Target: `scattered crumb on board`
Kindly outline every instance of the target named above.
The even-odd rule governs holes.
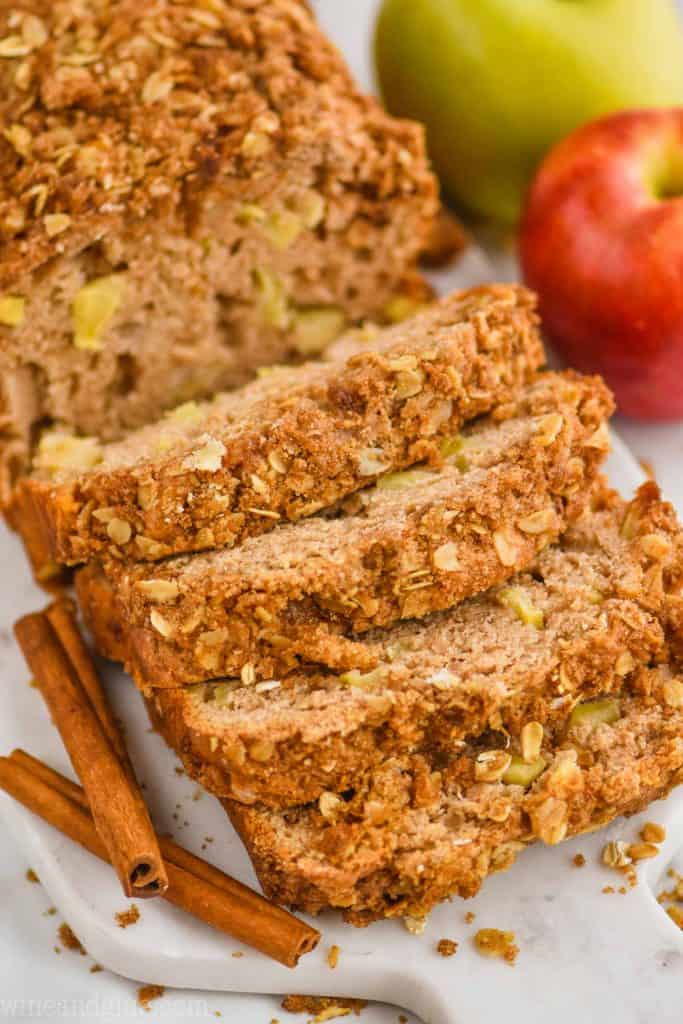
[[[474,937],[474,944],[479,953],[485,956],[501,958],[511,965],[515,963],[520,949],[514,942],[515,936],[514,932],[491,928],[478,929]]]
[[[669,868],[666,875],[673,880],[674,884],[673,888],[669,890],[663,890],[658,897],[658,902],[663,906],[670,903],[666,908],[666,912],[673,922],[683,931],[683,875],[679,874],[675,869]]]
[[[640,831],[639,835],[644,844],[658,844],[663,842],[666,838],[666,829],[660,824],[652,822],[647,822]]]
[[[336,944],[331,946],[328,952],[326,957],[327,963],[331,969],[336,968],[339,960],[340,952],[340,947]]]
[[[586,859],[584,855],[580,853],[576,853],[572,859],[572,863],[574,867],[579,868],[584,867],[586,863]]]
[[[38,876],[32,868],[28,868],[25,875],[27,881],[31,883],[40,883],[40,880]]]
[[[438,953],[443,957],[452,957],[457,952],[458,944],[456,941],[446,938],[442,938],[437,944],[436,948]]]
[[[119,927],[123,929],[135,924],[139,921],[141,915],[139,909],[136,904],[132,904],[126,911],[119,912],[115,914],[115,919]]]
[[[339,1017],[347,1016],[352,1012],[358,1016],[367,1005],[367,1001],[361,999],[321,996],[299,995],[286,995],[282,1002],[282,1008],[291,1013],[306,1013],[316,1015],[312,1018],[316,1024]],[[328,1014],[322,1017],[321,1014]]]
[[[137,1004],[144,1010],[149,1012],[151,1008],[150,1003],[164,995],[165,990],[164,986],[150,984],[139,988],[137,994]]]
[[[65,921],[58,927],[58,938],[62,948],[78,952],[84,956],[86,952],[77,936]]]

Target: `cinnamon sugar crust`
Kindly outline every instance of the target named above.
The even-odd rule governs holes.
[[[380,333],[369,345],[352,340],[345,357],[295,368],[277,369],[239,391],[220,395],[210,403],[184,405],[162,420],[108,446],[63,436],[40,450],[34,475],[21,483],[22,493],[34,504],[55,561],[74,564],[94,557],[154,561],[172,554],[238,544],[285,521],[294,521],[331,505],[390,470],[399,469],[438,454],[441,440],[458,432],[462,423],[510,400],[544,360],[532,295],[520,287],[492,286],[453,294],[405,323]]]
[[[376,487],[354,496],[355,513],[331,520],[314,517],[247,540],[239,548],[168,560],[158,565],[121,566],[110,562],[106,575],[93,564],[80,572],[77,587],[86,620],[103,654],[109,652],[112,621],[119,623],[127,667],[141,688],[182,685],[252,671],[256,680],[278,678],[304,662],[319,662],[333,669],[372,669],[377,663],[352,635],[452,606],[522,570],[580,514],[608,445],[606,418],[612,410],[611,397],[601,381],[570,373],[542,375],[512,402],[444,444],[445,462],[439,469],[420,468],[381,477]],[[102,599],[99,594],[110,585],[115,593]]]
[[[552,547],[539,554],[529,571],[450,610],[356,638],[376,667],[340,673],[313,668],[259,683],[252,677],[149,692],[147,705],[157,728],[180,755],[188,773],[214,792],[246,803],[258,801],[273,807],[287,807],[318,799],[324,791],[343,793],[363,770],[392,755],[431,747],[448,751],[491,728],[519,736],[526,722],[563,722],[576,703],[617,691],[652,665],[674,666],[681,650],[683,537],[671,505],[661,502],[656,486],[647,484],[630,504],[608,490],[595,498],[591,509]]]

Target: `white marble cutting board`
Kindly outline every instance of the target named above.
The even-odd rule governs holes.
[[[240,947],[161,901],[142,902],[140,923],[122,931],[113,916],[127,906],[111,870],[2,795],[0,805],[6,835],[12,834],[39,875],[51,899],[97,961],[114,972],[141,982],[204,990],[344,994],[391,1002],[409,1008],[431,1024],[483,1024],[505,1012],[505,1021],[531,1023],[612,1020],[615,997],[630,999],[620,1012],[620,1023],[679,1021],[683,983],[683,936],[654,900],[666,868],[683,841],[683,791],[641,816],[667,825],[668,837],[659,858],[641,865],[639,886],[626,896],[602,894],[602,887],[615,882],[615,876],[600,865],[599,855],[606,838],[635,837],[639,819],[616,822],[608,831],[551,849],[538,846],[527,851],[509,873],[493,877],[474,901],[445,904],[434,912],[424,935],[416,938],[395,920],[357,931],[328,914],[318,921],[324,936],[320,947],[292,972],[249,950],[239,959],[230,955]],[[125,724],[130,749],[158,829],[172,831],[179,840],[247,882],[255,883],[247,859],[218,803],[187,780],[174,772],[174,759],[157,736],[151,733],[141,701],[129,680],[110,666],[106,676],[112,701]],[[0,751],[21,745],[68,774],[68,761],[36,690],[27,685],[27,672],[8,632],[15,617],[45,600],[30,582],[17,540],[4,533],[0,538],[3,571],[0,604],[3,685],[0,689]],[[469,940],[478,926],[513,929],[521,950],[516,968],[479,957]],[[619,444],[611,464],[612,480],[626,492],[639,482],[639,469]],[[442,936],[461,941],[454,959],[442,959],[433,948]],[[327,967],[324,954],[333,942],[342,948],[337,970]],[[578,850],[586,856],[587,865],[579,871],[570,861]],[[463,922],[468,909],[477,915],[473,926]]]
[[[683,1018],[683,937],[653,898],[666,883],[665,872],[680,850],[678,868],[683,871],[683,791],[637,818],[553,849],[538,847],[528,850],[509,873],[493,877],[475,900],[444,905],[435,911],[423,936],[414,938],[397,922],[385,922],[360,931],[342,925],[332,914],[317,920],[324,936],[319,948],[292,972],[247,949],[240,959],[230,955],[240,947],[160,901],[140,903],[141,922],[123,932],[112,917],[127,905],[110,870],[0,795],[0,816],[25,857],[38,873],[61,918],[68,920],[95,960],[111,970],[136,981],[197,990],[197,1001],[186,992],[156,1003],[147,1020],[196,1017],[209,1022],[217,1005],[231,1024],[266,1024],[271,1017],[290,1019],[272,1003],[252,997],[219,999],[206,990],[249,993],[320,992],[382,1000],[411,1009],[430,1024],[542,1024],[613,1024],[679,1024]],[[126,725],[128,741],[158,829],[172,831],[180,842],[251,884],[255,881],[246,857],[217,802],[172,770],[176,763],[159,738],[151,734],[140,699],[129,681],[109,666],[106,674],[112,700]],[[11,637],[11,624],[21,613],[42,606],[45,597],[31,584],[17,541],[0,529],[0,754],[20,744],[67,774],[70,766],[37,692],[26,685],[27,673]],[[59,976],[48,963],[51,946],[37,941],[18,950],[16,936],[3,920],[0,908],[0,1016],[39,1016],[3,1009],[2,997],[8,994],[54,998],[66,994],[58,977],[74,977],[70,963]],[[633,838],[642,819],[666,823],[669,835],[659,857],[640,866],[640,885],[626,896],[601,893],[616,880],[598,861],[607,838]],[[318,0],[316,6],[327,28],[344,49],[359,77],[368,85],[367,25],[375,0]],[[513,929],[521,951],[515,968],[479,957],[470,939],[478,927]],[[475,249],[455,276],[441,275],[440,288],[515,275],[508,261],[492,268]],[[80,996],[107,992],[117,1021],[139,1018],[128,991],[106,975],[94,975],[91,986],[79,982]],[[619,444],[609,467],[614,483],[627,493],[640,481],[639,467]],[[27,992],[12,985],[25,960],[44,951],[45,963],[30,964],[38,985]],[[102,1004],[82,1001],[68,1019],[108,1018]],[[398,1013],[372,1006],[363,1012],[362,1024],[395,1021]],[[441,937],[455,938],[460,944],[456,957],[443,960],[434,950]],[[332,972],[324,958],[332,942],[341,946],[339,966]],[[577,870],[570,861],[579,850],[586,858],[586,867]],[[477,914],[473,925],[463,921],[467,910]],[[679,442],[669,432],[671,459]]]

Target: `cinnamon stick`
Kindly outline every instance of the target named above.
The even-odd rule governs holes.
[[[320,933],[284,910],[270,903],[260,895],[184,849],[171,840],[161,837],[159,841],[164,853],[170,888],[162,895],[165,899],[196,917],[287,966],[295,967],[300,956],[313,950],[320,939]],[[23,751],[17,750],[9,757],[0,757],[0,787],[28,808],[101,859],[111,861],[87,809],[87,796],[80,787]]]
[[[132,767],[121,730],[113,713],[95,666],[93,659],[75,619],[74,604],[70,599],[64,597],[54,601],[44,612],[68,656],[89,699],[106,736],[122,764],[132,773]]]
[[[296,918],[214,866],[193,854],[166,836],[159,836],[158,841],[164,859],[186,870],[197,877],[230,893],[237,899],[248,902],[258,914],[268,913],[283,924],[291,925]],[[10,759],[83,808],[88,811],[87,798],[82,788],[22,749],[18,748],[11,753]],[[305,925],[301,925],[309,934],[312,930]]]
[[[62,738],[75,770],[83,785],[94,822],[127,896],[150,897],[162,894],[169,883],[157,841],[144,800],[130,770],[124,768],[80,679],[77,671],[45,612],[24,616],[15,625],[15,634]]]
[[[41,587],[49,592],[58,593],[67,585],[71,574],[69,570],[54,561],[42,525],[39,514],[27,488],[15,488],[6,514],[11,526],[19,533],[34,574],[34,578]]]

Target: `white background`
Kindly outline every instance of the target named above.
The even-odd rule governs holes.
[[[150,1013],[145,1015],[135,1006],[136,985],[106,972],[89,974],[90,959],[68,951],[54,953],[59,916],[44,916],[49,903],[41,887],[25,881],[26,866],[7,836],[0,851],[0,1018],[24,1020],[58,1017],[75,1019],[71,1008],[66,1012],[38,1006],[12,1009],[2,1004],[3,997],[69,999],[81,1006],[80,1020],[125,1021],[134,1019],[180,1021],[187,1020],[216,1021],[216,1011],[233,1024],[267,1024],[276,1016],[282,1023],[304,1021],[307,1017],[292,1017],[280,1009],[278,998],[170,991],[154,1005]],[[636,455],[650,460],[667,496],[683,508],[683,426],[646,427],[620,421],[617,427]],[[365,86],[371,84],[367,53],[367,29],[375,4],[374,0],[317,0],[316,6],[328,31],[342,46],[356,74]],[[385,1024],[398,1021],[397,1009],[374,1006],[363,1011],[362,1024]],[[9,635],[0,630],[0,646],[11,642]],[[12,586],[10,580],[1,580],[2,587]],[[615,993],[615,1020],[618,1006],[618,993]],[[321,992],[325,987],[325,978],[321,975]],[[297,985],[293,974],[292,987]]]

